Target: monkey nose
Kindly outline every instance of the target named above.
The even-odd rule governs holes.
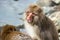
[[[29,16],[26,18],[28,19],[32,17],[32,13],[29,13]]]
[[[29,22],[32,20],[32,13],[29,13],[29,17],[28,15],[27,19]]]

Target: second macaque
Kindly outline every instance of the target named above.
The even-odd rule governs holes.
[[[4,25],[1,31],[1,39],[4,40],[33,40],[30,36],[26,34],[16,30],[16,26],[10,25]]]
[[[47,17],[43,14],[43,12],[42,8],[37,5],[33,4],[34,5],[30,5],[25,12],[25,20],[24,22],[25,26],[25,30],[26,29],[28,34],[35,40],[58,40],[58,34],[55,27],[54,23]]]

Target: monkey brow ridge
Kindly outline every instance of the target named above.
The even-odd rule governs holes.
[[[30,5],[30,8],[33,9],[37,9],[39,7],[36,5]]]

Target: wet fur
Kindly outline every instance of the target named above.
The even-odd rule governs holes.
[[[57,32],[54,23],[47,17],[43,13],[42,9],[40,9],[40,7],[37,6],[37,5],[30,5],[30,7],[27,9],[34,8],[34,6],[37,7],[40,11],[37,11],[37,9],[35,9],[35,11],[37,11],[39,14],[38,14],[39,19],[35,23],[34,18],[32,23],[28,23],[27,20],[25,19],[25,22],[24,23],[25,23],[25,28],[26,29],[28,34],[30,35],[32,38],[36,40],[58,40],[58,34]],[[34,10],[32,10],[34,12]],[[31,6],[32,6],[32,7]],[[30,11],[31,11],[31,10]]]

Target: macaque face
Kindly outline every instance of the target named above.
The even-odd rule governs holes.
[[[31,23],[36,22],[37,22],[42,11],[40,7],[36,5],[30,5],[26,11],[26,18],[27,22]]]

